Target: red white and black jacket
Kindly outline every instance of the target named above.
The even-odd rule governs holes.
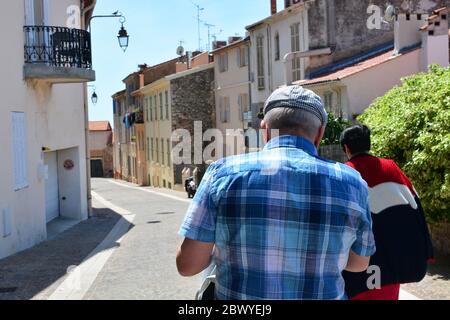
[[[425,277],[428,263],[433,257],[433,249],[430,235],[421,203],[417,193],[410,181],[394,161],[374,157],[367,154],[355,157],[347,164],[361,173],[364,180],[369,184],[369,198],[373,221],[373,229],[377,250],[370,263],[379,267],[381,271],[381,285],[401,284],[419,282]],[[344,272],[347,295],[352,298],[368,290],[367,281],[371,274],[365,273],[354,273]]]

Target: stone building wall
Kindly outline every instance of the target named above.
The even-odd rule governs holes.
[[[193,145],[192,150],[192,162],[194,159],[194,123],[198,121],[202,122],[202,133],[211,128],[215,128],[215,109],[214,86],[214,69],[212,65],[210,68],[193,73],[171,80],[172,119],[172,130],[183,129],[188,130],[191,136]],[[196,166],[180,165],[174,165],[174,172],[175,184],[182,184],[182,170],[186,167],[194,168]],[[200,165],[196,165],[203,173],[205,168],[204,164]],[[202,153],[205,146],[203,143]]]
[[[374,48],[381,46],[394,40],[394,22],[387,24],[382,24],[382,30],[369,30],[367,27],[367,21],[370,16],[367,12],[368,7],[372,4],[381,7],[383,16],[386,8],[386,0],[317,0],[311,4],[308,13],[310,45],[310,49],[329,47],[335,50],[332,55],[326,56],[314,57],[310,59],[310,70],[362,53]],[[450,0],[390,0],[389,2],[397,8],[400,12],[423,13],[429,13],[438,8],[445,6],[450,6]]]

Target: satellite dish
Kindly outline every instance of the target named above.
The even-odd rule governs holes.
[[[384,21],[389,22],[393,21],[396,13],[395,7],[393,5],[389,5],[386,10],[385,13],[384,17]]]
[[[176,51],[177,55],[182,56],[184,55],[185,51],[184,47],[183,46],[179,46]]]

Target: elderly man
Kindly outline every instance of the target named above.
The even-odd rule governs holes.
[[[346,299],[342,271],[361,272],[367,269],[370,257],[375,251],[371,218],[368,202],[368,187],[356,171],[343,165],[318,158],[317,151],[324,133],[328,116],[320,98],[312,92],[295,85],[276,90],[267,101],[264,110],[265,117],[261,125],[268,143],[262,152],[223,159],[210,166],[188,211],[180,232],[185,239],[177,254],[177,267],[182,276],[192,276],[201,272],[213,262],[217,266],[216,298],[222,300],[286,299],[291,300]]]

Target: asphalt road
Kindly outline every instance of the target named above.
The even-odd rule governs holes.
[[[130,228],[105,264],[86,294],[83,299],[161,299],[165,300],[182,299],[193,299],[201,281],[200,277],[186,279],[180,276],[176,270],[175,259],[176,250],[182,239],[177,234],[189,204],[182,194],[179,201],[176,196],[167,197],[151,192],[146,192],[131,185],[123,186],[110,180],[93,179],[92,183],[93,191],[104,199],[130,212],[135,216]],[[93,203],[97,207],[103,207],[97,201]]]

